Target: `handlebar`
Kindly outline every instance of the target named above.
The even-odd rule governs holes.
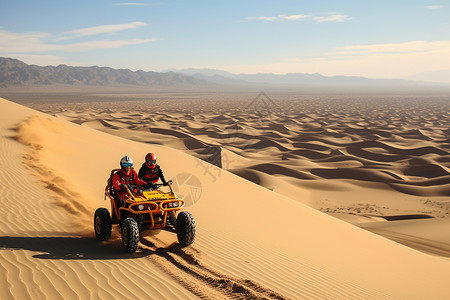
[[[164,186],[165,186],[165,185],[161,183],[162,184],[158,183],[155,183],[157,184],[153,184],[158,188]],[[172,180],[168,180],[170,181],[167,181],[167,186],[170,186],[171,188]]]
[[[134,200],[135,199],[133,194],[130,190],[129,185],[125,184],[124,185],[128,193],[132,198]]]
[[[134,198],[133,195],[134,194],[130,191],[133,190],[137,189],[140,190],[148,190],[150,189],[145,189],[143,185],[136,185],[128,184],[124,184],[124,185],[126,188],[128,193]],[[168,184],[167,184],[173,193],[172,186],[172,180],[167,181]],[[156,183],[158,184],[154,184],[154,185],[156,188],[157,189],[165,185],[161,183]]]

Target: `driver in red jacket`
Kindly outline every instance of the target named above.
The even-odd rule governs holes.
[[[150,182],[148,183],[140,179],[139,178],[136,171],[132,168],[133,166],[133,160],[128,156],[123,156],[120,162],[121,169],[114,174],[112,178],[112,183],[117,195],[119,199],[116,200],[121,200],[124,196],[129,195],[124,185],[131,185],[142,186],[145,188],[154,188],[154,184]]]

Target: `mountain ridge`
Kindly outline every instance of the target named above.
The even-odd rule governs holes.
[[[208,69],[174,69],[163,72],[145,71],[141,70],[133,71],[126,69],[116,69],[96,66],[82,67],[68,66],[63,64],[56,66],[45,66],[29,65],[17,59],[0,57],[0,88],[34,86],[53,86],[58,84],[76,87],[96,86],[111,87],[175,88],[197,88],[220,89],[233,87],[238,88],[295,88],[320,90],[324,88],[333,89],[340,89],[344,88],[359,89],[369,88],[373,89],[388,88],[396,88],[409,89],[409,87],[422,87],[427,88],[441,86],[448,89],[448,84],[442,83],[409,80],[405,79],[373,79],[357,76],[325,76],[318,73],[298,73],[278,74],[268,73],[246,74],[234,74],[222,70]]]
[[[63,84],[77,86],[89,85],[96,86],[115,86],[119,85],[128,86],[163,86],[167,87],[178,86],[187,86],[208,85],[209,83],[203,80],[173,72],[162,73],[154,72],[147,72],[140,70],[134,72],[128,69],[115,69],[108,67],[100,67],[96,66],[86,67],[73,67],[62,64],[57,66],[45,66],[29,65],[19,60],[10,58],[0,57],[0,87]]]
[[[290,86],[297,85],[303,85],[318,86],[322,85],[333,86],[402,86],[417,85],[417,81],[399,78],[400,79],[375,79],[358,76],[347,76],[341,75],[329,76],[325,76],[318,73],[295,73],[279,74],[267,73],[245,74],[235,74],[221,70],[201,68],[201,69],[190,68],[186,69],[172,69],[171,71],[220,84],[225,84],[231,80],[242,83],[255,84]],[[418,82],[421,84],[427,86],[433,85],[433,82]]]

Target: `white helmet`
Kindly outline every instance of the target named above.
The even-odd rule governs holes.
[[[130,167],[134,166],[133,165],[133,161],[130,156],[125,156],[121,158],[120,163],[121,168]]]

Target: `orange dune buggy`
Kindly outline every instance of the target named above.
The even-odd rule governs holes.
[[[120,200],[118,199],[110,179],[108,183],[105,189],[105,194],[111,201],[111,215],[107,208],[98,208],[95,213],[94,218],[94,227],[96,236],[99,241],[104,241],[110,238],[113,224],[118,224],[121,230],[122,238],[122,243],[128,253],[134,253],[137,249],[140,234],[153,230],[165,230],[176,233],[180,245],[187,246],[193,243],[196,231],[195,222],[192,214],[186,211],[180,211],[185,202],[175,194],[172,187],[172,181],[168,181],[169,192],[164,192],[160,190],[162,184],[157,184],[157,189],[153,190],[139,190],[139,187],[133,186],[126,186],[128,195]],[[111,172],[111,178],[117,169]],[[121,203],[120,208],[116,203]]]

